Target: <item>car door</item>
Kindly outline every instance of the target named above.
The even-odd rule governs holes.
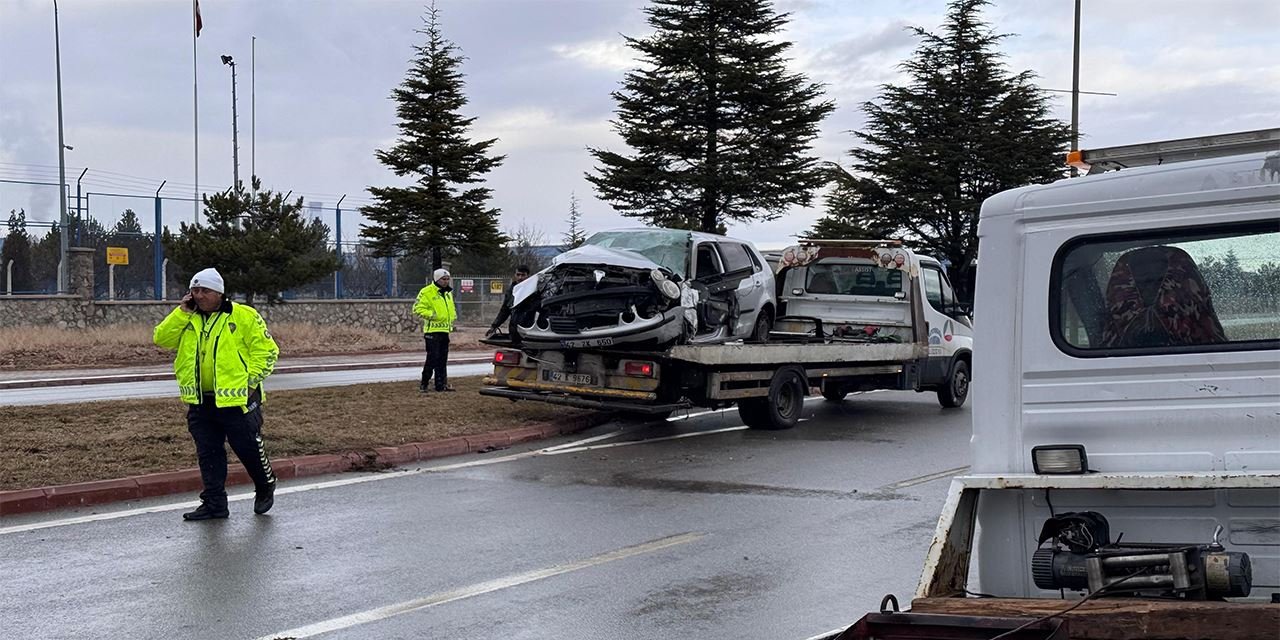
[[[723,327],[727,328],[726,334],[733,334],[733,328],[739,316],[739,308],[737,291],[744,274],[729,274],[725,272],[723,259],[715,242],[705,241],[697,244],[694,253],[694,276],[691,286],[701,294],[698,305],[699,325],[699,333],[708,333]]]
[[[760,267],[751,258],[748,247],[738,242],[720,240],[718,244],[724,261],[726,276],[735,279],[741,278],[735,291],[737,297],[739,313],[734,330],[734,335],[747,335],[752,329],[763,303],[764,282]]]

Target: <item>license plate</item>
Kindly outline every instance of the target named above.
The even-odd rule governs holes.
[[[614,339],[611,337],[604,337],[602,338],[581,339],[573,340],[561,340],[561,344],[562,348],[584,348],[607,347],[614,345]]]
[[[589,374],[578,374],[544,370],[542,374],[544,381],[550,382],[583,385],[595,385],[596,383],[594,376]]]

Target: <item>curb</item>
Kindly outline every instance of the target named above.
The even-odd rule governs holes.
[[[368,451],[312,455],[272,460],[272,466],[277,478],[282,480],[350,471],[374,471],[414,462],[472,453],[482,454],[521,443],[576,433],[604,423],[613,418],[612,414],[598,413],[555,424],[540,424],[498,431],[388,447],[378,447]],[[79,507],[196,491],[202,488],[199,468],[178,471],[154,473],[123,478],[0,492],[0,517],[72,507]],[[253,483],[241,465],[232,464],[225,484],[229,486]]]
[[[131,374],[117,374],[76,378],[58,378],[0,381],[0,391],[6,390],[30,388],[152,381],[161,380],[171,380],[175,377],[172,371]],[[272,374],[304,373],[327,371],[339,371],[421,367],[421,358],[411,361],[323,364],[283,366],[275,368]],[[449,362],[449,364],[477,364],[491,361],[492,355],[487,356],[462,358]]]

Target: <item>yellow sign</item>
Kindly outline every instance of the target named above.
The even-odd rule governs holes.
[[[128,248],[120,247],[107,247],[107,265],[128,265],[129,261]]]
[[[494,280],[490,282],[489,289],[489,293],[493,295],[499,295],[503,294],[504,288],[503,281]]]

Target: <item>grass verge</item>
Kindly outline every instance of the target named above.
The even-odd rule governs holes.
[[[54,327],[0,327],[0,369],[19,370],[150,365],[172,363],[173,354],[155,346],[152,341],[153,326],[134,324],[78,330],[58,329]],[[280,347],[281,357],[325,355],[386,351],[418,351],[424,348],[421,333],[386,334],[358,327],[304,323],[279,323],[270,325],[271,332]],[[479,348],[479,332],[456,332],[451,338],[451,350],[459,351]]]
[[[587,412],[541,403],[519,403],[479,395],[480,378],[456,378],[457,393],[419,395],[416,382],[388,383],[270,392],[265,409],[264,437],[269,455],[275,458],[354,451],[475,434],[573,418]],[[27,407],[0,406],[0,490],[22,489],[192,468],[196,467],[195,449],[186,427],[186,406],[176,399],[121,401]],[[240,463],[229,453],[232,469]]]

